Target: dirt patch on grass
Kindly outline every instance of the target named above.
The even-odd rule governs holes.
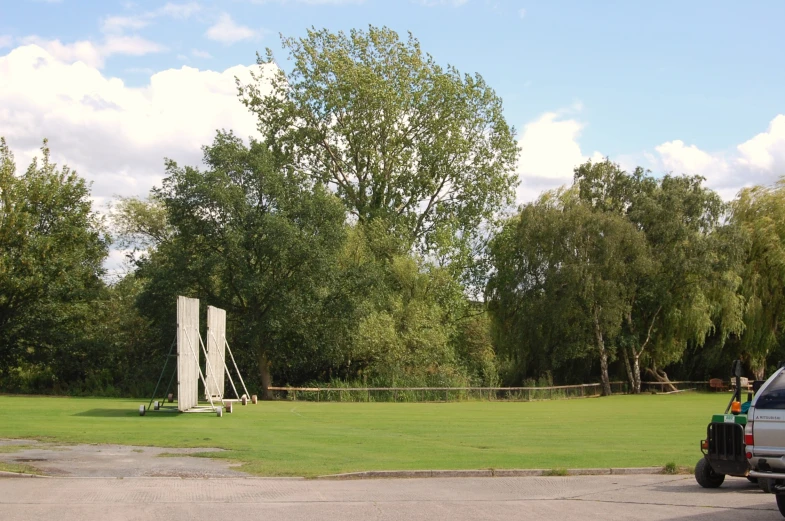
[[[206,458],[202,456],[223,450],[202,448],[180,449],[102,444],[85,444],[63,445],[27,440],[0,440],[0,470],[55,476],[94,477],[241,477],[249,475],[234,469],[240,465],[223,458]]]

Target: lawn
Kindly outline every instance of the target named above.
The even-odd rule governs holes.
[[[699,440],[704,437],[711,414],[724,410],[730,394],[684,394],[672,395],[649,395],[533,402],[383,403],[262,402],[244,407],[237,405],[234,413],[218,418],[212,414],[179,414],[149,412],[144,418],[138,415],[139,400],[0,396],[0,438],[28,438],[73,443],[109,443],[169,447],[218,447],[231,450],[218,456],[244,462],[243,471],[265,476],[314,476],[334,473],[369,470],[527,468],[570,468],[677,465],[692,466],[700,459]]]

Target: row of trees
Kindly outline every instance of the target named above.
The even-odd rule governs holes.
[[[312,30],[303,39],[283,39],[292,65],[290,73],[278,71],[269,94],[262,95],[263,76],[238,86],[240,99],[257,116],[262,140],[247,142],[223,130],[205,150],[202,168],[166,161],[164,181],[146,199],[118,198],[106,221],[91,207],[88,186],[74,172],[51,164],[45,143],[43,159],[19,175],[5,141],[0,150],[0,384],[5,390],[142,394],[149,392],[175,331],[173,305],[179,293],[228,310],[230,340],[242,369],[257,385],[349,382],[370,385],[515,385],[538,379],[583,382],[625,377],[637,392],[645,375],[667,380],[665,371],[698,378],[720,371],[731,357],[743,355],[757,377],[782,352],[785,311],[785,185],[746,189],[728,206],[696,176],[655,177],[640,169],[628,174],[609,161],[577,167],[573,186],[544,194],[511,217],[500,217],[513,200],[517,154],[514,131],[503,118],[501,100],[481,78],[439,66],[411,35],[405,42],[385,27],[346,34]],[[101,266],[112,242],[128,252],[129,272],[109,283]]]
[[[629,174],[608,160],[600,163],[587,163],[576,169],[573,186],[548,193],[522,208],[520,214],[507,221],[489,247],[496,270],[490,278],[487,296],[497,333],[497,349],[516,361],[525,373],[532,366],[537,371],[553,370],[578,359],[599,361],[602,385],[609,392],[609,362],[619,359],[633,391],[640,392],[643,371],[658,382],[668,380],[663,368],[682,361],[690,348],[711,361],[741,355],[755,379],[764,377],[769,358],[782,344],[783,294],[785,283],[785,182],[771,188],[757,187],[743,190],[735,201],[726,205],[717,194],[704,186],[701,177],[667,175],[657,179],[641,169]]]

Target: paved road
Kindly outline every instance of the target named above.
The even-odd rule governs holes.
[[[744,480],[733,479],[715,491],[701,489],[690,476],[635,475],[516,478],[452,478],[338,481],[289,479],[235,478],[192,479],[166,478],[0,478],[0,520],[19,521],[50,519],[61,521],[126,520],[165,520],[169,521],[322,520],[360,521],[373,520],[452,520],[517,519],[559,521],[624,520],[735,521],[781,520],[772,495],[764,494]]]

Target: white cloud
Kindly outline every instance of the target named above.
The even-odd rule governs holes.
[[[207,59],[212,58],[212,55],[208,52],[196,49],[192,49],[191,53],[194,57],[201,58],[205,58]]]
[[[93,195],[98,203],[103,204],[114,195],[143,195],[164,176],[163,157],[169,157],[183,164],[200,165],[202,145],[211,143],[217,129],[232,129],[241,137],[256,136],[256,118],[238,101],[234,77],[250,82],[250,71],[257,71],[257,66],[236,66],[220,72],[185,67],[158,72],[150,77],[149,84],[140,88],[126,86],[122,80],[106,76],[95,66],[82,61],[62,60],[36,44],[15,48],[0,59],[0,136],[6,137],[20,168],[26,168],[32,156],[37,154],[43,138],[48,138],[55,162],[68,164],[93,184]]]
[[[518,14],[521,19],[525,18],[526,14],[526,10],[525,8],[521,8],[520,10],[519,8]]]
[[[10,35],[0,35],[0,48],[10,47],[12,45],[13,39]]]
[[[216,23],[207,30],[206,35],[209,39],[217,41],[226,44],[232,44],[242,40],[251,39],[257,36],[257,32],[246,26],[241,25],[234,22],[228,13],[222,13]]]
[[[154,11],[155,16],[167,16],[181,19],[188,18],[201,10],[201,6],[195,2],[188,3],[182,4],[167,3],[162,7]]]
[[[164,51],[166,48],[156,43],[138,36],[109,36],[106,40],[101,48],[104,55],[108,56],[114,54],[121,54],[135,56],[139,56]]]
[[[138,36],[109,35],[102,44],[89,41],[79,41],[71,43],[63,43],[58,40],[48,40],[32,35],[21,39],[21,43],[35,45],[45,50],[50,57],[60,61],[69,63],[82,62],[90,67],[99,68],[103,67],[106,58],[116,54],[137,56],[165,51],[167,48]],[[48,59],[48,56],[40,56],[39,61]]]
[[[141,29],[149,25],[150,20],[139,16],[109,16],[102,21],[102,31],[106,33],[121,33],[128,29],[135,30]]]
[[[694,173],[701,173],[706,172],[720,168],[726,168],[726,163],[723,159],[713,156],[693,145],[686,146],[682,140],[675,140],[658,145],[655,149],[659,155],[662,165],[669,171],[674,171]]]
[[[737,147],[740,154],[739,163],[750,168],[768,171],[778,171],[785,176],[785,115],[780,114],[771,121],[767,131],[759,134]]]
[[[157,9],[139,14],[127,16],[107,16],[102,22],[102,31],[111,34],[121,33],[127,30],[138,30],[147,26],[157,18],[164,17],[179,19],[185,19],[200,11],[201,7],[198,3],[192,2],[183,4],[166,3],[165,5]]]
[[[520,203],[532,200],[542,192],[571,182],[574,168],[589,159],[597,161],[604,158],[598,151],[589,157],[582,152],[578,140],[585,124],[575,119],[564,118],[566,113],[580,111],[580,104],[576,103],[571,110],[545,113],[536,120],[525,125],[523,133],[518,143],[521,150],[517,171],[521,182],[517,191],[517,201]]]
[[[43,55],[37,58],[39,63],[43,60],[48,60],[50,57],[60,61],[72,63],[77,62],[82,62],[91,67],[102,67],[104,62],[105,55],[101,50],[99,45],[89,41],[81,41],[65,44],[57,40],[46,40],[34,35],[25,37],[21,41],[25,44],[33,44],[45,49],[49,56]]]
[[[785,115],[779,114],[771,121],[767,130],[740,144],[730,151],[707,152],[694,145],[688,145],[680,140],[669,141],[655,147],[656,155],[651,154],[647,156],[653,168],[676,174],[701,175],[707,179],[707,185],[716,190],[726,199],[733,198],[742,187],[758,184],[771,184],[780,176],[785,174]]]

